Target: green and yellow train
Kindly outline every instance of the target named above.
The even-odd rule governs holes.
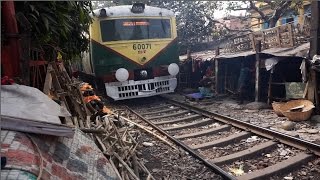
[[[119,100],[151,96],[173,92],[177,85],[177,81],[176,76],[179,71],[178,63],[179,59],[178,50],[176,24],[174,13],[166,9],[148,6],[140,3],[132,5],[127,5],[104,8],[94,11],[93,21],[90,28],[90,51],[92,71],[96,77],[102,80],[104,85],[107,96],[115,100]]]

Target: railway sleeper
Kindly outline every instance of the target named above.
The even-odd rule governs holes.
[[[175,111],[181,109],[178,107],[173,107],[175,108],[170,108],[161,110],[153,111],[139,114],[143,116],[147,115],[156,114],[170,112],[171,111]]]
[[[174,137],[180,140],[188,138],[193,138],[206,135],[214,134],[218,132],[225,131],[231,129],[231,126],[229,125],[224,125],[217,127],[208,129],[203,131],[196,132],[188,134],[186,134],[175,136]]]
[[[166,109],[171,107],[169,106],[173,106],[169,104],[162,104],[164,105],[159,105],[155,107],[145,108],[144,107],[144,111],[153,111],[161,109]]]
[[[164,121],[154,122],[155,125],[172,124],[173,123],[183,122],[183,121],[185,122],[197,119],[203,116],[196,114],[194,115],[193,115],[177,119],[173,120]]]
[[[188,128],[201,126],[213,123],[215,121],[212,119],[205,119],[198,121],[189,123],[176,126],[169,127],[163,128],[161,128],[165,131],[176,130]]]
[[[243,131],[242,132],[235,134],[229,136],[225,138],[219,139],[212,141],[196,145],[190,147],[195,150],[200,149],[207,149],[213,147],[222,146],[230,144],[235,142],[241,139],[247,138],[248,137],[252,135],[252,133]]]
[[[254,146],[251,148],[241,151],[228,155],[213,159],[212,161],[214,164],[219,165],[227,164],[240,159],[243,160],[251,158],[255,155],[260,154],[260,153],[270,151],[270,150],[275,148],[278,143],[270,140],[264,143]]]
[[[303,152],[298,154],[297,155],[273,165],[263,169],[259,170],[237,177],[238,180],[252,180],[265,179],[270,177],[274,175],[284,174],[287,172],[292,172],[293,170],[294,169],[310,161],[316,157],[312,154],[308,154]]]
[[[156,116],[147,117],[146,119],[151,120],[165,118],[179,116],[185,114],[189,112],[188,110],[184,110],[184,111],[173,113],[164,115]]]

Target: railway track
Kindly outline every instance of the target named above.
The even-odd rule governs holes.
[[[314,171],[307,168],[303,169],[309,165],[320,165],[320,145],[275,131],[215,113],[209,112],[190,105],[162,97],[144,105],[129,105],[128,109],[137,116],[166,136],[176,144],[201,161],[208,167],[225,179],[238,179],[242,180],[253,179],[281,179],[287,175],[295,176],[302,169],[304,174],[312,179],[316,178],[320,178],[320,172]],[[309,170],[313,172],[304,172]]]

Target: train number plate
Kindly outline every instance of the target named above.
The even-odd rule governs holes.
[[[137,50],[139,54],[146,53],[147,48],[148,49],[151,49],[151,44],[147,43],[140,43],[142,44],[138,43],[140,44],[133,44],[133,50]]]

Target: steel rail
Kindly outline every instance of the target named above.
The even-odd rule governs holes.
[[[236,180],[236,177],[233,176],[223,170],[219,167],[213,163],[209,161],[204,157],[194,150],[189,147],[179,140],[170,135],[162,129],[144,117],[134,110],[127,106],[128,109],[133,113],[143,120],[159,132],[167,137],[177,145],[181,147],[190,154],[197,159],[203,162],[205,165],[216,173],[220,175],[223,179],[234,180]]]
[[[242,121],[236,119],[231,117],[226,116],[216,113],[207,111],[194,106],[182,103],[175,100],[170,99],[166,97],[160,96],[165,99],[169,102],[175,105],[196,113],[200,114],[204,116],[233,126],[243,130],[248,131],[266,138],[275,140],[282,143],[299,149],[304,150],[309,153],[312,153],[318,156],[320,156],[320,145],[315,143],[298,138],[273,130],[262,127]]]

